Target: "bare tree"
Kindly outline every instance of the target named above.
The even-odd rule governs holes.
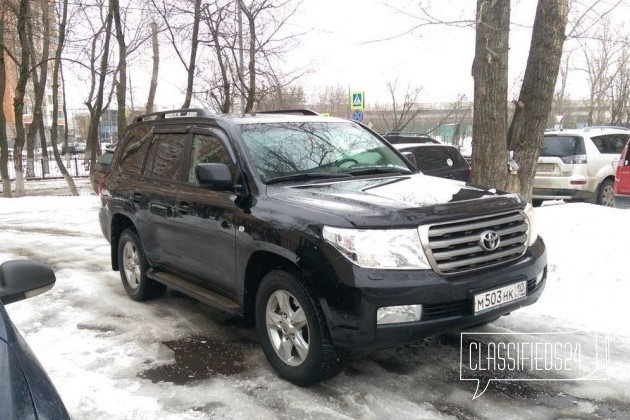
[[[418,102],[418,98],[423,89],[418,86],[413,86],[409,83],[401,96],[398,87],[398,78],[392,82],[387,82],[387,88],[391,101],[391,109],[377,104],[375,107],[377,111],[388,131],[394,131],[398,132],[403,131],[416,117],[422,110],[419,106]]]
[[[67,183],[72,195],[78,195],[78,193],[72,177],[71,177],[62,161],[58,146],[58,120],[57,116],[59,108],[59,83],[61,60],[62,52],[65,44],[66,30],[68,11],[68,0],[63,0],[60,5],[61,9],[58,17],[59,25],[57,31],[57,43],[55,53],[55,58],[52,76],[53,115],[51,133],[51,142],[55,161],[63,176]]]
[[[626,36],[624,46],[621,50],[617,63],[618,69],[616,73],[617,75],[612,82],[610,92],[610,101],[611,105],[610,120],[610,125],[619,125],[630,126],[630,39]]]
[[[156,20],[152,20],[150,24],[152,50],[153,54],[152,59],[152,72],[150,86],[147,101],[145,108],[146,113],[150,113],[154,111],[154,104],[158,81],[159,67],[160,60],[159,53],[158,30],[158,25]]]
[[[316,99],[315,110],[328,113],[332,116],[341,117],[346,117],[349,109],[349,93],[348,89],[340,85],[335,86],[326,86],[323,91],[320,92]]]
[[[0,51],[0,96],[2,99],[2,104],[0,104],[0,178],[2,178],[2,191],[3,197],[8,198],[12,197],[11,188],[11,184],[8,169],[8,150],[7,127],[7,120],[4,108],[4,97],[6,90],[6,71],[5,52],[3,47]],[[4,46],[4,32],[7,25],[6,12],[4,5],[0,5],[0,45]]]
[[[306,107],[306,96],[303,87],[298,85],[292,86],[286,86],[278,85],[258,103],[257,109],[260,111],[286,109],[302,109]]]

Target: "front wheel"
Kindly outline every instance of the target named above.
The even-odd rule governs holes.
[[[269,273],[263,278],[256,297],[256,324],[260,342],[267,359],[280,376],[299,386],[307,386],[329,378],[337,374],[343,366],[341,351],[335,347],[330,340],[324,316],[314,293],[294,275],[286,271],[276,270]]]
[[[614,190],[613,181],[609,179],[605,179],[602,183],[598,189],[596,203],[600,205],[611,207],[613,206],[614,194]]]
[[[142,248],[141,243],[137,234],[134,230],[127,229],[120,235],[118,250],[118,262],[121,278],[125,291],[132,300],[139,301],[143,301],[163,295],[166,289],[166,286],[147,277],[147,272],[149,265]]]

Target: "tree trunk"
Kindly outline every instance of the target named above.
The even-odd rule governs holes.
[[[532,35],[532,39],[526,68],[517,106],[513,116],[509,132],[508,141],[509,147],[515,151],[514,157],[519,166],[518,177],[519,181],[511,191],[518,192],[525,198],[529,200],[532,194],[532,183],[534,176],[540,148],[542,144],[544,132],[551,111],[553,100],[553,94],[561,62],[568,12],[568,0],[539,0]]]
[[[505,189],[508,184],[507,151],[506,145],[507,133],[507,105],[509,32],[510,16],[510,0],[497,0],[493,1],[477,0],[476,45],[472,71],[474,80],[473,142],[472,159],[473,163],[472,178],[474,183],[489,188]]]
[[[245,15],[248,21],[249,39],[249,44],[248,51],[249,55],[248,66],[249,85],[245,88],[246,102],[244,112],[249,113],[253,110],[256,99],[256,32],[255,19],[252,11],[247,8],[243,0],[238,0],[242,11]]]
[[[61,57],[65,41],[67,18],[68,0],[63,0],[62,5],[61,21],[59,22],[57,47],[55,53],[55,58],[52,76],[53,113],[52,127],[51,132],[51,141],[54,158],[61,172],[63,177],[66,181],[72,195],[77,196],[78,192],[74,182],[63,162],[58,147],[58,122],[57,117],[59,106],[58,100],[59,86],[59,78],[61,63]]]
[[[145,109],[146,113],[150,113],[154,111],[154,103],[158,81],[159,65],[160,60],[159,55],[158,30],[158,26],[156,21],[152,21],[150,25],[151,31],[151,39],[153,55],[153,60],[152,73],[149,92],[147,101]]]
[[[127,48],[124,37],[124,32],[121,21],[119,0],[110,0],[110,7],[112,11],[116,32],[116,37],[119,49],[119,77],[117,87],[117,102],[118,106],[117,123],[117,134],[119,142],[126,125],[126,102],[127,80]]]
[[[11,184],[8,169],[8,143],[6,127],[6,116],[4,110],[4,97],[6,90],[6,78],[5,55],[4,50],[0,50],[0,97],[2,98],[2,102],[0,105],[0,177],[2,180],[2,196],[5,198],[11,198]],[[5,17],[3,13],[0,17],[0,44],[4,45],[4,39]]]
[[[198,42],[198,36],[200,23],[201,9],[201,0],[195,0],[193,29],[192,34],[190,59],[188,67],[188,75],[185,101],[182,108],[189,108],[192,98],[193,85],[195,73]]]
[[[22,154],[26,138],[23,120],[24,97],[29,75],[29,67],[30,61],[28,39],[26,32],[27,28],[27,21],[29,17],[29,0],[20,0],[18,12],[16,18],[21,53],[18,68],[18,74],[13,105],[15,122],[16,137],[14,146],[13,161],[15,169],[16,181],[16,185],[15,196],[20,197],[25,194],[25,182],[24,178]]]
[[[35,163],[34,158],[34,152],[35,140],[38,133],[43,140],[41,142],[42,154],[42,158],[47,160],[47,151],[45,137],[46,134],[43,129],[44,124],[43,107],[48,71],[48,63],[50,48],[50,23],[47,3],[44,2],[39,5],[40,7],[42,31],[36,35],[41,37],[41,45],[36,49],[35,34],[31,25],[28,33],[30,53],[33,70],[33,77],[32,81],[34,94],[33,113],[33,117],[28,131],[27,138],[28,176],[35,176],[34,167]],[[37,53],[41,48],[41,60],[38,61]]]

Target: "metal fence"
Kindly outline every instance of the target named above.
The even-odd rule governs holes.
[[[22,169],[26,179],[32,179],[61,178],[63,176],[52,154],[49,158],[38,156],[34,159],[23,158],[23,165]],[[67,155],[62,156],[62,161],[69,174],[74,177],[82,177],[89,176],[89,162],[85,162],[85,158],[83,154]],[[9,160],[8,169],[10,181],[15,179],[15,168],[13,162],[13,156],[10,152],[8,156]]]

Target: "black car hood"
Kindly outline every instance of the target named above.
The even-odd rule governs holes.
[[[485,214],[505,211],[516,208],[522,208],[524,204],[518,195],[492,192],[456,181],[419,174],[413,175],[354,179],[323,183],[315,183],[281,187],[277,186],[268,188],[268,195],[277,199],[300,206],[341,215],[353,225],[357,227],[408,226],[457,218],[474,217],[476,213]]]

